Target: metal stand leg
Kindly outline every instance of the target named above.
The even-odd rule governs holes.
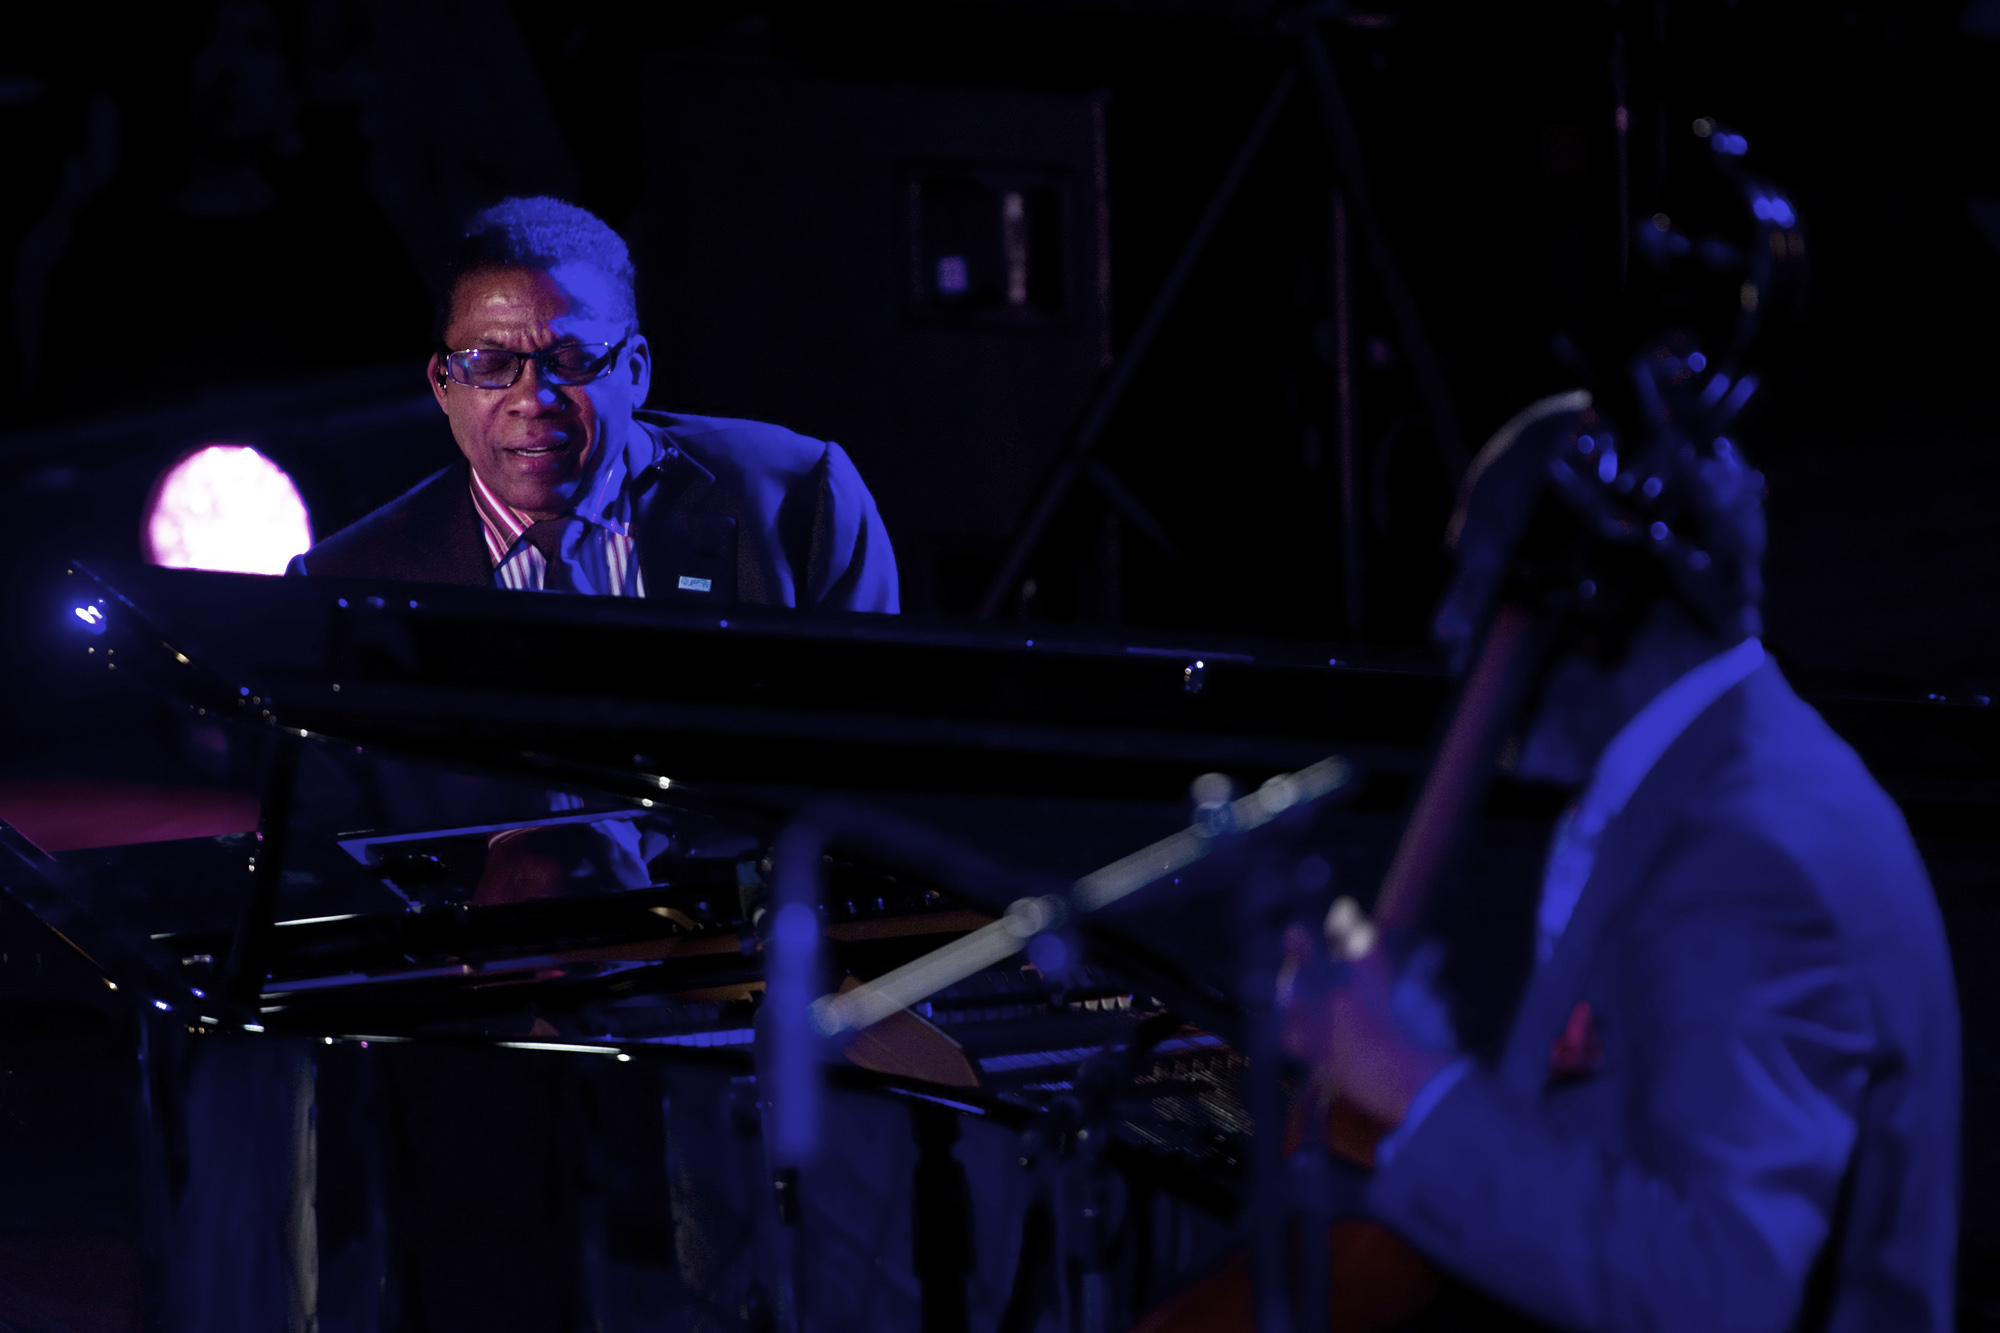
[[[1083,1252],[1074,1324],[1079,1333],[1114,1333],[1114,1297],[1111,1253],[1117,1201],[1117,1184],[1106,1159],[1110,1129],[1107,1118],[1097,1118],[1094,1123],[1086,1123],[1077,1132],[1077,1174],[1083,1186],[1079,1222],[1082,1235]]]
[[[303,738],[297,733],[282,729],[274,733],[268,748],[260,798],[261,810],[250,890],[245,899],[224,971],[223,988],[227,997],[254,1015],[266,976],[268,952],[285,857],[287,835]]]
[[[1330,1259],[1327,1236],[1333,1219],[1332,1183],[1326,1149],[1320,1142],[1307,1142],[1287,1162],[1292,1207],[1297,1220],[1297,1328],[1315,1333],[1328,1327],[1331,1300]]]
[[[1341,509],[1341,555],[1343,598],[1343,624],[1349,640],[1361,638],[1363,619],[1363,562],[1359,465],[1353,385],[1352,296],[1346,199],[1337,188],[1329,198],[1330,297],[1333,338],[1334,403]]]
[[[973,1223],[971,1194],[964,1166],[954,1157],[953,1146],[960,1137],[957,1111],[918,1102],[911,1107],[912,1130],[920,1152],[915,1166],[911,1205],[913,1265],[921,1293],[921,1333],[967,1333],[969,1322],[967,1279],[973,1268]]]
[[[1259,869],[1248,878],[1239,896],[1239,981],[1248,1035],[1248,1100],[1253,1126],[1249,1149],[1252,1160],[1252,1226],[1250,1258],[1256,1323],[1259,1333],[1290,1333],[1295,1328],[1287,1277],[1290,1207],[1281,1149],[1286,1107],[1279,1078],[1281,1014],[1276,1010],[1274,988],[1281,952],[1281,923],[1272,919],[1281,890],[1268,869]]]
[[[977,614],[981,618],[994,618],[1013,591],[1060,504],[1079,477],[1090,474],[1125,515],[1157,542],[1165,538],[1158,525],[1130,493],[1100,466],[1092,474],[1090,455],[1236,192],[1251,167],[1297,82],[1296,71],[1287,69],[1276,84],[1126,348],[1099,383],[1066,439],[1063,449],[981,601]]]
[[[1315,96],[1340,189],[1401,342],[1429,418],[1442,467],[1454,488],[1470,459],[1461,434],[1451,391],[1425,332],[1416,305],[1373,204],[1361,158],[1359,142],[1323,36],[1316,23],[1307,18],[1296,29],[1301,61]]]
[[[752,1278],[744,1299],[744,1320],[750,1333],[795,1333],[801,1324],[789,1274],[796,1247],[786,1235],[788,1205],[796,1202],[796,1175],[791,1176],[792,1191],[782,1192],[776,1187],[779,1177],[772,1167],[770,1109],[760,1097],[766,1080],[761,1076],[733,1078],[727,1092],[729,1123],[750,1148],[749,1192],[756,1259]]]

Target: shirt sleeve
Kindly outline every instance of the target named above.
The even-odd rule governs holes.
[[[894,552],[874,498],[842,447],[829,442],[820,467],[813,528],[813,540],[806,573],[807,604],[825,609],[893,613],[900,611],[898,575]]]
[[[1482,1069],[1464,1069],[1406,1133],[1370,1186],[1370,1210],[1442,1267],[1530,1315],[1564,1328],[1776,1333],[1795,1323],[1857,1139],[1860,1101],[1877,1041],[1870,1007],[1831,919],[1794,863],[1751,835],[1701,837],[1647,887],[1645,907],[1605,939],[1607,991],[1594,996],[1606,1062],[1591,1078],[1526,1097]]]
[[[1434,1073],[1419,1089],[1411,1101],[1403,1120],[1397,1127],[1377,1143],[1375,1157],[1378,1169],[1387,1166],[1400,1151],[1438,1104],[1474,1066],[1470,1056],[1460,1056]]]

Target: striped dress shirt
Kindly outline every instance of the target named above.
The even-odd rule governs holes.
[[[654,464],[659,447],[646,430],[633,428],[624,449],[605,458],[570,513],[584,524],[576,545],[572,579],[578,591],[609,596],[645,597],[643,574],[635,555],[635,498],[630,483]],[[473,468],[470,473],[472,497],[493,566],[495,586],[515,590],[544,591],[547,560],[523,535],[535,519],[502,501]]]

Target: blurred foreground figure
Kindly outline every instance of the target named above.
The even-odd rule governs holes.
[[[1465,1057],[1395,975],[1404,942],[1337,908],[1325,947],[1297,926],[1288,939],[1286,1043],[1323,1094],[1392,1129],[1377,1147],[1366,1210],[1453,1277],[1539,1322],[1574,1330],[1946,1330],[1952,1326],[1959,1107],[1958,1019],[1942,921],[1901,814],[1852,752],[1790,688],[1758,642],[1763,479],[1702,419],[1701,359],[1667,338],[1633,362],[1656,437],[1621,458],[1622,441],[1582,392],[1543,401],[1504,427],[1471,469],[1450,534],[1459,572],[1438,619],[1439,635],[1465,664],[1506,616],[1538,627],[1542,663],[1508,756],[1516,775],[1567,784],[1579,793],[1557,826],[1541,885],[1536,968],[1496,1065]]]
[[[648,342],[638,330],[633,271],[625,243],[596,216],[556,199],[516,197],[477,214],[449,260],[429,367],[432,389],[465,458],[295,559],[291,572],[623,596],[681,595],[713,605],[745,603],[894,613],[900,608],[894,555],[873,498],[842,448],[765,423],[645,411],[652,370]]]

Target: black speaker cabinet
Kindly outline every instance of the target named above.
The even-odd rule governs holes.
[[[638,245],[645,326],[656,352],[655,407],[770,420],[844,445],[877,495],[903,571],[906,610],[968,610],[1109,354],[1109,273],[1103,95],[836,82],[795,76],[778,67],[661,55],[647,63],[645,201]]]

